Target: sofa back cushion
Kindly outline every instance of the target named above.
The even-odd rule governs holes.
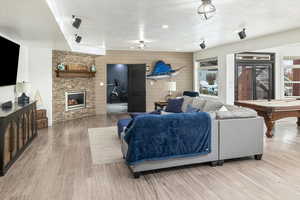
[[[183,96],[183,103],[181,108],[182,110],[182,112],[186,112],[187,110],[188,105],[192,104],[194,99],[193,97],[187,96]]]
[[[205,103],[205,104],[202,111],[205,112],[214,112],[218,111],[222,108],[223,104],[222,102],[213,100],[207,100]]]
[[[177,98],[175,99],[170,99],[168,100],[168,104],[166,108],[166,112],[181,113],[182,111],[183,98]]]
[[[194,107],[190,104],[188,104],[187,107],[186,112],[188,113],[199,112],[199,109]]]
[[[203,111],[204,106],[206,102],[206,100],[198,97],[199,98],[195,98],[193,101],[192,106],[195,108],[200,109],[198,110]]]

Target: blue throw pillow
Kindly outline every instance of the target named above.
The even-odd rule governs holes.
[[[199,109],[194,107],[190,104],[188,104],[187,107],[186,113],[190,113],[199,112]]]
[[[176,98],[178,99],[170,99],[168,100],[168,104],[166,108],[166,112],[181,113],[182,111],[181,106],[182,108],[183,100],[185,99],[181,98]]]

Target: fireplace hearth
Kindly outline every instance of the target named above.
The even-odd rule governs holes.
[[[66,102],[65,103],[66,107],[66,111],[74,110],[77,109],[81,109],[86,107],[86,91],[78,91],[74,92],[66,92],[65,95]]]

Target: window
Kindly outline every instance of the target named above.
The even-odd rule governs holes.
[[[284,83],[284,95],[287,97],[299,97],[300,95],[300,57],[286,57],[283,59]]]
[[[217,58],[211,58],[213,59],[208,59],[202,60],[199,62],[198,75],[198,87],[200,94],[215,96],[218,96],[218,63]]]

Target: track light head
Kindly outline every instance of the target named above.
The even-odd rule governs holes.
[[[237,34],[239,35],[239,36],[241,40],[245,39],[247,37],[246,33],[246,29],[245,28]]]
[[[200,45],[201,49],[205,49],[206,47],[205,41],[204,40],[200,43],[199,47]]]
[[[146,45],[144,41],[139,41],[138,49],[139,47],[139,49],[143,49],[147,46]]]
[[[79,29],[79,28],[81,24],[82,20],[74,15],[72,17],[73,21],[72,26],[77,29]]]
[[[81,42],[82,38],[82,37],[76,34],[75,35],[75,42],[79,44]]]

